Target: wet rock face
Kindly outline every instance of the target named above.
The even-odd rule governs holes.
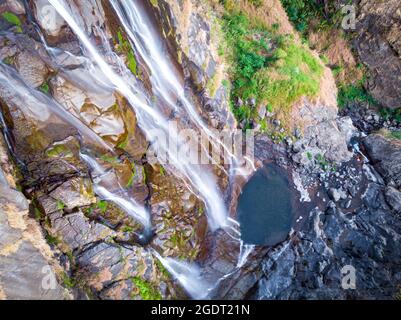
[[[58,41],[58,38],[64,37],[69,33],[66,29],[67,24],[64,20],[52,7],[47,0],[37,0],[33,1],[29,1],[34,9],[35,18],[40,26],[45,32],[47,36],[51,38],[50,41]],[[99,35],[97,28],[104,26],[105,22],[105,15],[100,0],[90,0],[82,2],[73,2],[69,3],[71,10],[78,10],[82,13],[77,17],[79,26],[89,34]]]
[[[371,78],[368,87],[369,90],[375,99],[385,107],[394,109],[401,107],[401,88],[400,84],[401,70],[401,43],[400,39],[401,21],[401,3],[397,0],[392,0],[383,2],[371,0],[364,0],[359,2],[359,11],[357,27],[357,36],[355,40],[358,53],[362,61],[369,69]]]

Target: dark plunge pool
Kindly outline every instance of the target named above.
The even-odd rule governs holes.
[[[244,187],[238,202],[237,212],[243,241],[248,244],[265,245],[274,245],[282,241],[287,237],[292,225],[294,216],[291,203],[291,192],[286,171],[274,164],[267,164],[263,168],[259,169]]]

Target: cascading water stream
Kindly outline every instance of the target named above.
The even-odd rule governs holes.
[[[183,161],[173,151],[185,143],[179,137],[178,133],[171,134],[171,127],[168,122],[160,112],[151,106],[148,100],[134,86],[136,82],[118,75],[102,57],[96,48],[91,42],[85,33],[79,26],[71,12],[74,8],[70,7],[65,1],[57,0],[49,0],[49,2],[64,19],[77,36],[94,61],[108,79],[123,96],[125,96],[135,110],[139,125],[147,136],[148,140],[152,142],[156,145],[156,149],[161,151],[168,155],[168,158],[174,167],[198,192],[198,196],[205,202],[207,210],[209,223],[212,229],[215,229],[227,226],[227,212],[218,187],[213,175],[205,170],[206,168],[195,165]],[[161,131],[173,142],[173,146],[164,144],[157,140]]]
[[[87,164],[91,169],[93,180],[94,192],[99,195],[102,199],[110,201],[116,204],[121,209],[141,223],[145,228],[145,233],[149,232],[151,227],[151,223],[150,216],[149,212],[139,204],[131,197],[127,194],[121,186],[120,187],[118,192],[114,191],[113,192],[109,191],[107,187],[107,183],[111,180],[108,174],[109,172],[104,168],[92,157],[88,155],[81,152],[80,156]]]
[[[173,277],[179,282],[188,294],[194,299],[205,299],[208,295],[213,286],[205,281],[201,276],[201,271],[199,267],[193,264],[189,264],[189,263],[168,257],[166,258],[162,257],[157,251],[153,250],[151,251]]]
[[[240,241],[240,252],[238,257],[238,261],[236,267],[236,268],[240,268],[244,266],[246,262],[249,255],[251,254],[255,247],[254,245],[250,245],[246,244],[241,240]]]
[[[186,97],[184,87],[178,76],[178,72],[174,67],[174,62],[169,58],[169,54],[163,50],[158,34],[151,24],[148,18],[140,9],[137,1],[123,1],[111,0],[110,2],[118,16],[123,27],[132,43],[150,71],[150,80],[152,84],[154,94],[162,99],[169,104],[172,109],[177,110],[177,103],[169,99],[172,92],[179,100],[194,124],[209,137],[209,142],[215,146],[223,148],[228,155],[228,159],[233,165],[237,165],[241,162],[236,155],[211,131],[200,116],[191,102]],[[243,160],[249,161],[248,158]]]

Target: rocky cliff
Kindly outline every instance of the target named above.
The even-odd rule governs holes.
[[[400,86],[401,70],[401,44],[400,40],[401,20],[401,4],[397,0],[381,2],[365,0],[358,3],[358,8],[357,25],[355,41],[359,57],[369,70],[371,77],[368,84],[368,88],[374,98],[384,106],[388,108],[395,109],[400,108],[401,92]]]

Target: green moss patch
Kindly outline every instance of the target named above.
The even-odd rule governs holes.
[[[133,277],[131,280],[138,289],[139,290],[139,294],[143,300],[161,300],[162,298],[160,293],[153,285],[139,277]]]

